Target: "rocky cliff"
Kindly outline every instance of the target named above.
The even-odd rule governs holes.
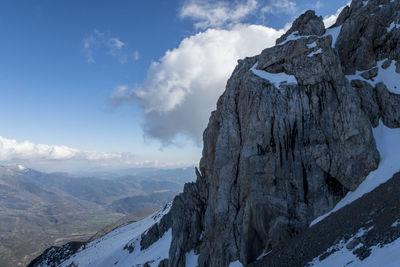
[[[230,262],[240,260],[245,265],[256,260],[258,256],[303,231],[313,219],[329,210],[349,191],[354,191],[370,172],[377,168],[380,159],[371,130],[377,126],[380,119],[387,127],[399,127],[400,97],[400,88],[383,81],[381,77],[392,67],[394,76],[400,72],[399,22],[400,2],[387,0],[354,1],[342,11],[336,23],[329,29],[325,29],[322,18],[309,11],[300,16],[286,34],[277,40],[276,46],[266,49],[258,56],[241,60],[230,78],[204,133],[204,146],[196,183],[186,185],[183,193],[175,199],[171,212],[172,218],[172,242],[169,255],[169,266],[184,266],[186,253],[192,250],[199,255],[198,266],[228,266]]]
[[[311,221],[332,209],[347,193],[356,189],[373,170],[377,169],[381,161],[372,129],[378,126],[380,121],[387,127],[396,128],[400,126],[400,2],[391,0],[353,0],[350,6],[344,8],[335,24],[330,29],[325,29],[322,19],[312,11],[307,11],[296,20],[285,34],[277,40],[275,46],[264,50],[260,55],[240,60],[227,84],[225,91],[218,101],[216,110],[211,115],[208,126],[203,135],[204,145],[196,182],[185,185],[184,192],[176,197],[168,214],[130,243],[133,253],[145,252],[172,233],[168,259],[146,262],[163,266],[185,266],[189,258],[200,266],[227,266],[236,260],[246,265],[256,262],[259,255],[278,249],[288,240],[297,236],[309,227]]]

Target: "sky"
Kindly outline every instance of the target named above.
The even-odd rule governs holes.
[[[327,1],[317,0],[243,0],[239,1],[203,0],[136,0],[118,0],[114,1],[94,0],[53,1],[49,0],[2,0],[0,4],[0,31],[3,37],[0,43],[0,164],[22,164],[32,168],[48,171],[76,171],[88,169],[142,167],[179,167],[196,165],[201,158],[202,134],[230,75],[238,59],[259,54],[263,49],[274,45],[276,39],[290,27],[290,23],[306,10],[311,9],[324,18],[326,25],[332,25],[340,8],[348,4],[348,0]]]

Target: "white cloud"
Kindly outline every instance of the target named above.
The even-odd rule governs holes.
[[[100,160],[121,159],[128,156],[128,155],[120,153],[112,153],[88,151],[83,151],[65,146],[61,145],[57,145],[35,144],[29,141],[25,141],[19,142],[15,140],[5,138],[0,136],[0,161],[25,160],[73,160],[71,159],[80,160]]]
[[[85,37],[82,41],[83,46],[82,48],[87,60],[88,64],[95,63],[94,53],[97,51],[104,50],[108,54],[113,56],[117,58],[120,63],[123,64],[127,62],[128,58],[127,53],[125,49],[128,46],[122,41],[119,38],[110,36],[110,34],[95,29],[91,34]]]
[[[111,102],[118,105],[126,101],[140,105],[143,111],[144,117],[143,129],[147,136],[158,139],[165,144],[174,143],[177,137],[187,136],[200,144],[202,133],[207,124],[211,111],[215,109],[218,97],[223,93],[227,81],[237,63],[238,59],[259,54],[263,49],[274,45],[276,39],[286,31],[290,24],[279,30],[259,25],[247,25],[239,23],[252,13],[280,13],[293,14],[297,12],[296,2],[272,0],[261,11],[256,0],[251,0],[244,2],[210,1],[190,0],[185,2],[179,14],[181,18],[190,18],[194,20],[196,28],[208,28],[207,30],[183,39],[177,48],[167,51],[162,58],[152,63],[148,70],[146,81],[141,85],[134,87],[123,85],[115,87],[111,96]],[[315,7],[321,7],[322,3],[318,0]],[[329,21],[328,17],[325,22]]]
[[[102,43],[104,39],[104,33],[102,33],[96,29],[89,35],[82,40],[83,46],[83,50],[86,56],[88,64],[89,63],[93,63],[95,62],[94,55],[94,50],[98,47],[100,43]]]
[[[205,29],[211,27],[222,27],[231,24],[233,25],[239,23],[243,19],[250,14],[255,11],[258,5],[256,0],[248,0],[245,2],[219,1],[199,0],[186,0],[183,5],[181,9],[179,14],[181,18],[189,18],[196,21],[195,26],[197,28]]]
[[[296,3],[288,0],[271,0],[269,5],[264,6],[261,10],[262,13],[279,14],[294,14],[297,12],[297,8]]]
[[[113,106],[117,106],[129,100],[132,100],[135,96],[133,91],[129,89],[128,85],[117,85],[119,86],[115,86],[111,93],[110,102]]]
[[[346,6],[350,6],[351,2],[351,0],[347,3],[347,4],[339,8],[336,12],[336,13],[325,17],[323,20],[325,27],[327,28],[333,25],[336,21],[341,12]]]
[[[134,57],[132,58],[136,61],[139,60],[140,56],[138,51],[135,51],[132,56]]]
[[[184,39],[176,49],[168,50],[158,62],[153,62],[148,71],[146,82],[136,88],[128,89],[124,86],[115,88],[112,97],[115,104],[124,101],[130,101],[138,104],[144,109],[144,129],[146,134],[165,143],[173,142],[174,138],[181,134],[191,137],[197,142],[201,142],[201,135],[207,124],[211,111],[215,109],[217,100],[224,90],[227,81],[237,63],[238,59],[259,54],[265,48],[274,45],[276,38],[283,34],[283,30],[279,30],[259,25],[244,25],[240,24],[228,29],[210,29]]]
[[[125,45],[125,43],[124,43],[118,38],[113,37],[109,39],[110,46],[115,49],[122,49]]]
[[[0,136],[0,165],[12,165],[17,167],[21,170],[25,169],[18,164],[20,164],[26,167],[49,172],[58,171],[63,171],[79,173],[82,171],[96,170],[114,170],[123,168],[152,167],[161,168],[194,166],[196,161],[188,158],[184,161],[180,160],[153,160],[152,156],[150,161],[147,156],[134,155],[130,153],[99,152],[95,151],[84,151],[66,146],[59,145],[36,144],[29,141],[19,141],[5,138]]]
[[[323,8],[323,3],[319,0],[317,0],[317,1],[312,7],[317,10],[319,10],[322,6]]]

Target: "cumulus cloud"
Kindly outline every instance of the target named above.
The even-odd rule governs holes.
[[[205,30],[182,40],[177,48],[166,51],[163,57],[150,65],[145,82],[138,86],[120,85],[115,87],[111,96],[112,103],[116,105],[129,102],[137,104],[142,107],[144,117],[143,128],[146,136],[160,140],[164,144],[172,144],[178,136],[188,136],[200,145],[202,137],[202,133],[207,124],[211,111],[215,109],[218,97],[223,93],[227,81],[237,63],[238,59],[259,54],[263,49],[274,45],[276,39],[284,33],[284,29],[279,30],[259,25],[248,25],[240,22],[253,13],[280,13],[293,14],[297,12],[296,3],[288,0],[271,0],[268,5],[261,8],[256,0],[240,1],[211,1],[187,0],[179,12],[180,18],[189,18],[195,21],[194,26]],[[317,1],[316,6],[322,6],[321,2]],[[325,23],[331,19],[327,17]]]
[[[120,168],[145,167],[183,167],[195,164],[189,160],[180,162],[175,161],[163,162],[156,160],[149,160],[142,156],[129,153],[118,153],[90,151],[84,151],[66,146],[62,145],[58,145],[36,144],[29,141],[19,141],[12,139],[5,138],[0,136],[0,165],[10,165],[21,164],[27,167],[47,171],[58,171],[79,172],[83,170],[91,170],[108,169],[112,170]]]
[[[262,13],[279,14],[294,14],[297,12],[297,8],[296,3],[288,0],[271,0],[269,4],[263,7],[261,10]]]
[[[212,27],[216,28],[232,24],[237,24],[247,16],[256,10],[258,5],[256,0],[248,0],[245,2],[220,1],[198,0],[186,0],[180,10],[179,14],[181,18],[188,18],[197,22],[193,25],[197,28],[205,29]]]
[[[351,0],[347,3],[347,4],[339,8],[336,12],[336,13],[325,17],[323,20],[325,27],[327,28],[333,25],[336,21],[341,12],[346,6],[350,6],[351,2]]]
[[[190,137],[197,142],[201,143],[201,135],[207,124],[211,111],[215,109],[217,100],[224,90],[226,82],[237,63],[238,59],[259,54],[264,48],[272,46],[283,31],[259,25],[247,25],[239,24],[229,29],[210,29],[184,39],[176,49],[168,50],[160,60],[152,63],[148,71],[146,82],[135,88],[129,88],[125,85],[116,87],[111,96],[113,103],[131,102],[138,103],[144,110],[144,122],[143,126],[145,133],[149,136],[160,140],[165,144],[171,143],[177,135],[182,134]]]
[[[0,136],[0,161],[21,160],[73,160],[71,159],[80,160],[84,160],[95,161],[102,160],[121,159],[134,156],[121,153],[112,153],[88,151],[83,151],[65,146],[61,145],[57,145],[35,144],[29,141],[18,142],[17,140],[9,139]]]
[[[94,52],[101,50],[105,50],[106,53],[113,56],[118,59],[118,60],[122,65],[128,61],[128,54],[126,50],[127,45],[122,41],[119,38],[110,36],[108,33],[99,31],[100,30],[95,29],[92,33],[85,37],[82,41],[82,48],[87,60],[88,64],[95,63]]]

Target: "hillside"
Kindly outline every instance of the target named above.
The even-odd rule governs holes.
[[[0,167],[0,266],[14,266],[18,263],[25,265],[49,246],[62,245],[70,241],[85,241],[105,227],[113,224],[124,216],[129,214],[128,218],[124,217],[123,222],[138,220],[160,208],[182,190],[183,183],[178,179],[190,181],[190,176],[180,176],[175,179],[165,177],[143,176],[121,176],[104,179],[92,177],[82,177],[61,173],[45,173],[15,165]],[[126,209],[126,203],[132,203],[134,200],[134,205]],[[171,172],[171,170],[165,170],[164,175]],[[155,187],[149,186],[151,182]],[[160,169],[159,174],[164,173]],[[179,170],[178,173],[185,174]]]

